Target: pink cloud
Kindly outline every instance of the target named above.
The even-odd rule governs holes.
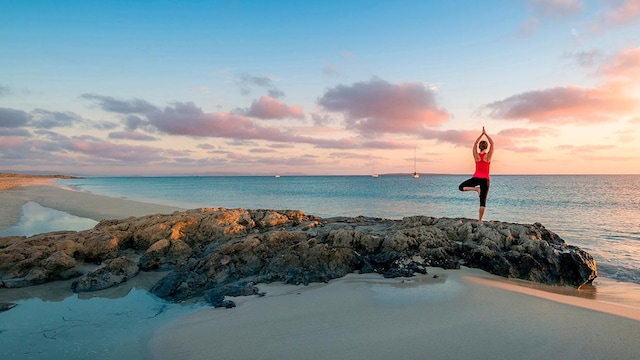
[[[17,147],[23,145],[25,142],[25,138],[21,137],[9,136],[0,136],[0,148],[8,148]]]
[[[127,161],[144,162],[158,160],[162,158],[158,155],[166,150],[165,149],[143,146],[134,146],[123,144],[117,144],[109,142],[96,138],[88,136],[70,138],[66,146],[67,149],[87,155],[96,158],[111,159],[121,161]]]
[[[263,96],[256,101],[254,100],[250,108],[243,112],[245,115],[255,117],[262,119],[273,119],[296,118],[300,119],[304,118],[304,115],[302,107],[298,105],[288,106],[279,100],[276,99],[269,96]]]
[[[149,114],[149,123],[161,131],[173,135],[181,135],[201,137],[215,137],[228,138],[246,145],[245,141],[252,140],[263,140],[286,143],[302,143],[311,144],[321,148],[363,148],[367,147],[376,148],[388,148],[393,145],[383,141],[373,142],[363,142],[362,139],[354,138],[333,139],[315,138],[297,135],[293,132],[274,127],[261,126],[254,121],[239,114],[222,112],[218,113],[204,113],[192,103],[177,103],[172,107],[167,107],[162,111]]]
[[[127,115],[127,124],[128,131],[115,132],[111,133],[111,138],[132,138],[136,140],[143,140],[145,135],[132,131],[137,128],[152,131],[159,131],[169,135],[177,135],[197,137],[213,137],[229,139],[231,145],[256,146],[253,140],[263,140],[286,144],[306,143],[321,148],[355,149],[360,148],[398,148],[400,145],[384,141],[364,141],[360,138],[345,138],[341,139],[329,138],[316,138],[296,134],[296,128],[287,128],[264,126],[254,119],[250,119],[242,114],[233,112],[225,112],[205,113],[192,102],[176,102],[171,105],[161,109],[143,100],[125,101],[106,96],[91,95],[90,99],[97,101],[103,109],[121,114]],[[270,114],[275,117],[283,108],[276,106],[268,106],[260,107],[255,104],[285,105],[277,100],[264,96],[259,102],[254,102],[254,109],[260,108],[265,111],[263,115]],[[129,121],[131,117],[130,113],[141,109],[149,110],[140,117],[135,117],[134,122]],[[289,113],[294,114],[298,113],[295,107],[287,107]],[[299,115],[303,113],[300,107]]]
[[[249,150],[249,152],[254,153],[276,153],[277,151],[273,149],[269,148],[253,148]]]
[[[621,88],[606,85],[594,88],[581,88],[576,86],[556,87],[548,89],[527,92],[511,96],[505,99],[491,103],[486,106],[490,111],[490,116],[497,119],[516,120],[527,120],[533,123],[569,123],[588,124],[611,120],[634,111],[638,106],[638,101],[626,95]]]
[[[624,25],[640,19],[640,0],[623,0],[625,1],[609,2],[610,6],[598,22],[595,23],[592,28],[595,32],[607,27]]]
[[[201,144],[197,145],[197,148],[206,149],[204,150],[209,150],[216,149],[216,147],[212,145],[208,144]]]
[[[419,83],[408,83],[392,84],[379,79],[373,79],[368,82],[359,82],[349,86],[341,85],[328,90],[317,102],[328,111],[341,112],[345,115],[347,128],[356,130],[365,136],[374,136],[384,133],[414,133],[426,127],[436,126],[445,122],[450,118],[447,111],[437,107],[435,92]]]
[[[597,72],[598,75],[608,78],[627,80],[637,82],[640,78],[640,47],[637,47],[624,50],[614,56],[605,63],[601,65]]]
[[[276,144],[267,145],[271,148],[276,149],[285,149],[294,148],[295,146],[294,144],[288,143],[274,143]]]
[[[239,114],[222,112],[216,113],[205,113],[199,108],[192,103],[181,103],[177,102],[173,107],[165,107],[163,111],[159,112],[155,112],[148,115],[149,122],[159,130],[168,134],[177,135],[183,135],[199,137],[225,137],[244,140],[251,139],[257,139],[279,141],[291,141],[291,136],[274,127],[266,127],[258,125],[253,121]]]
[[[73,164],[74,167],[79,167],[107,165],[147,164],[158,161],[171,161],[165,155],[171,155],[172,150],[145,146],[133,146],[125,144],[117,144],[91,136],[81,136],[69,137],[47,130],[38,130],[32,138],[21,138],[23,141],[15,141],[9,137],[0,137],[0,148],[4,148],[0,156],[4,164],[12,164],[21,165],[27,158],[29,166],[36,167],[47,167]],[[184,151],[179,153],[184,155]]]

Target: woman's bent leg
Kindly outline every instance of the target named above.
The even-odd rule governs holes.
[[[479,195],[480,193],[480,188],[476,187],[479,185],[476,178],[472,178],[465,181],[459,185],[459,190],[462,191],[476,191]]]

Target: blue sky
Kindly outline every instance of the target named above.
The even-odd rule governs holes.
[[[0,1],[0,141],[0,169],[91,174],[173,174],[240,173],[368,174],[374,160],[378,172],[412,172],[414,147],[420,172],[465,173],[473,171],[470,147],[484,125],[496,142],[493,173],[639,173],[637,138],[640,132],[640,0],[410,1]]]

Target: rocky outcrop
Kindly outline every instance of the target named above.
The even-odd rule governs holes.
[[[87,292],[106,289],[124,282],[138,274],[139,268],[136,262],[126,257],[122,256],[114,259],[109,259],[93,270],[77,279],[72,282],[72,288],[74,292]]]
[[[6,311],[11,309],[12,308],[16,306],[16,305],[17,304],[13,303],[0,302],[0,312]]]
[[[426,267],[432,266],[453,269],[463,265],[482,269],[497,275],[549,284],[578,287],[593,280],[597,276],[596,263],[590,255],[577,247],[566,244],[560,237],[540,224],[521,224],[494,222],[479,225],[473,220],[414,216],[398,220],[358,217],[319,218],[296,211],[287,211],[204,208],[169,214],[103,221],[90,230],[78,232],[57,232],[27,237],[0,237],[0,287],[22,287],[54,280],[77,278],[73,284],[74,291],[91,291],[116,285],[134,276],[138,271],[171,270],[151,290],[161,298],[177,302],[198,296],[217,306],[232,306],[224,300],[224,296],[257,294],[255,283],[281,281],[286,283],[303,284],[328,281],[354,271],[363,273],[376,272],[388,277],[411,276],[415,273],[426,273]]]

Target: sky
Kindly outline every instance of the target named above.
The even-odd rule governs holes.
[[[220,175],[246,174],[365,175],[376,173],[419,173],[471,174],[474,169],[472,146],[484,127],[496,145],[491,166],[492,174],[640,174],[640,0],[571,0],[399,1],[353,0],[329,1],[133,1],[0,0],[0,171],[45,172],[95,176]]]

